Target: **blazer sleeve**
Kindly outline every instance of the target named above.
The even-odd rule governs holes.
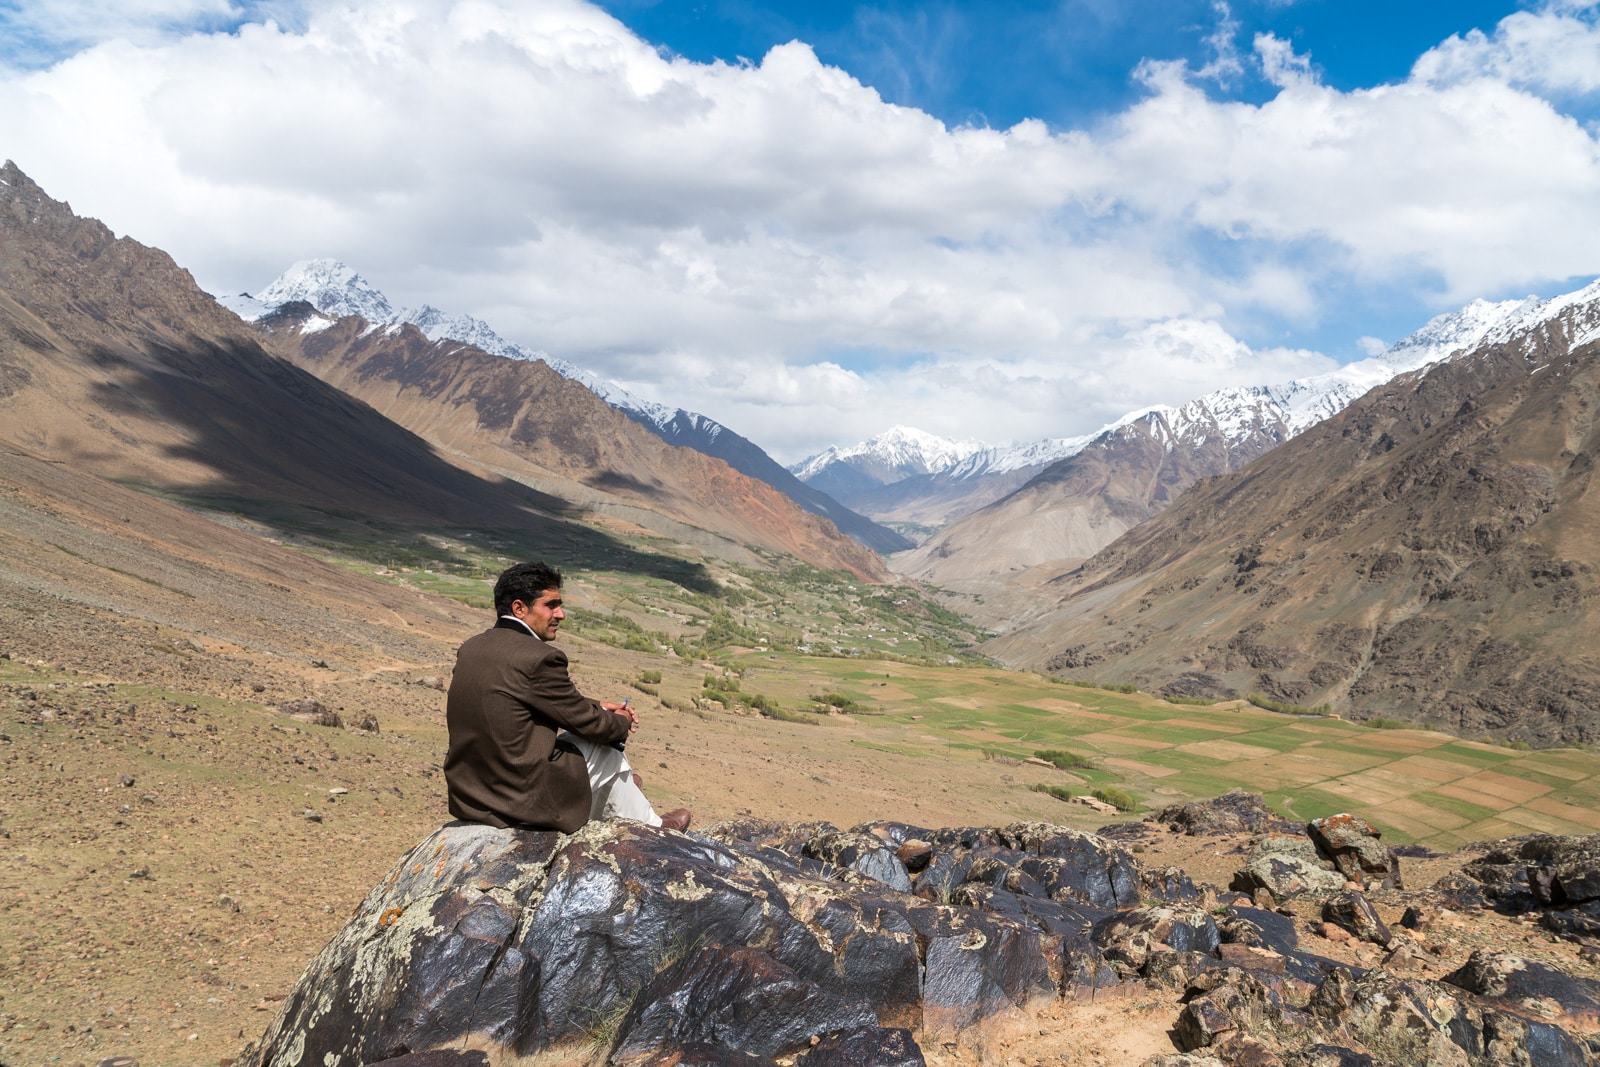
[[[629,717],[603,709],[598,702],[579,693],[570,677],[566,654],[559,649],[545,645],[546,654],[529,676],[527,698],[530,705],[562,727],[589,741],[606,744],[625,739],[631,730]]]

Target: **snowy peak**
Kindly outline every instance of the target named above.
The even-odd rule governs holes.
[[[385,296],[358,273],[340,261],[327,258],[298,261],[254,298],[259,304],[269,309],[294,301],[305,301],[320,311],[333,316],[358,315],[373,323],[387,325],[398,319]]]
[[[791,472],[804,481],[832,465],[842,463],[871,473],[881,482],[888,483],[916,475],[938,473],[958,464],[989,447],[979,442],[952,440],[911,427],[895,426],[871,439],[852,446],[832,447],[791,467]]]
[[[579,382],[613,406],[644,423],[661,430],[681,415],[699,432],[712,436],[723,427],[700,414],[681,412],[639,397],[618,385],[573,364],[503,338],[484,321],[469,315],[452,315],[429,304],[395,310],[386,296],[352,268],[337,260],[324,258],[297,262],[257,295],[242,294],[219,301],[251,322],[287,302],[304,301],[328,316],[358,315],[376,326],[414,325],[432,341],[452,340],[468,344],[494,355],[521,360],[543,360],[559,374]]]
[[[1538,311],[1545,302],[1531,296],[1520,300],[1493,302],[1477,298],[1460,309],[1437,316],[1376,358],[1394,368],[1395,373],[1413,369],[1447,357],[1454,352],[1475,347],[1494,331]]]

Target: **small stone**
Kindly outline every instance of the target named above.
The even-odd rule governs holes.
[[[341,796],[346,795],[350,792],[347,788],[341,787],[333,787],[328,790],[329,796]]]
[[[319,823],[323,822],[323,815],[315,810],[307,808],[303,814],[306,821],[314,823]]]
[[[120,784],[126,788],[131,788],[135,783],[135,776],[128,774],[122,774],[120,777]]]

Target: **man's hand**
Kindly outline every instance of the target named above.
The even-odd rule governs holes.
[[[620,703],[608,702],[600,702],[600,706],[604,709],[627,717],[630,722],[630,732],[636,731],[640,723],[636,709],[632,708],[629,700]]]

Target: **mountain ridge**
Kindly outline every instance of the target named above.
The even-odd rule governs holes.
[[[1004,499],[1056,463],[1068,462],[1087,448],[1108,444],[1110,434],[1143,432],[1137,427],[1154,415],[1172,425],[1174,446],[1181,447],[1185,424],[1212,423],[1214,431],[1239,438],[1264,426],[1280,424],[1282,432],[1293,437],[1396,374],[1445,357],[1538,312],[1548,302],[1530,297],[1496,303],[1478,299],[1455,311],[1443,313],[1380,354],[1318,375],[1271,385],[1231,387],[1214,391],[1177,406],[1159,405],[1134,410],[1088,434],[1016,444],[991,445],[974,441],[954,441],[910,427],[896,427],[856,445],[831,447],[790,467],[797,475],[874,518],[943,527]],[[1267,438],[1251,446],[1237,441],[1232,450],[1250,458],[1276,442]],[[954,548],[929,548],[947,557]],[[1029,566],[1053,556],[1029,559]]]
[[[698,451],[672,447],[578,383],[564,377],[542,361],[510,360],[453,339],[431,340],[412,323],[377,326],[355,314],[334,318],[296,301],[259,320],[257,327],[277,352],[332,385],[351,394],[446,452],[601,514],[622,507],[617,517],[693,547],[752,565],[759,563],[746,545],[787,553],[824,569],[847,570],[870,582],[889,577],[878,557],[823,518],[806,512],[776,489]]]
[[[338,260],[314,259],[296,262],[255,297],[248,294],[219,298],[219,302],[247,321],[257,321],[280,306],[301,300],[334,319],[355,314],[374,326],[414,325],[431,341],[455,340],[507,359],[544,362],[563,377],[574,380],[672,446],[689,448],[717,459],[785,494],[808,512],[832,521],[840,530],[875,551],[886,553],[910,548],[913,542],[861,515],[791,475],[757,445],[705,415],[649,401],[573,363],[504,339],[482,320],[468,315],[451,315],[431,305],[396,310],[386,296],[358,272]]]

